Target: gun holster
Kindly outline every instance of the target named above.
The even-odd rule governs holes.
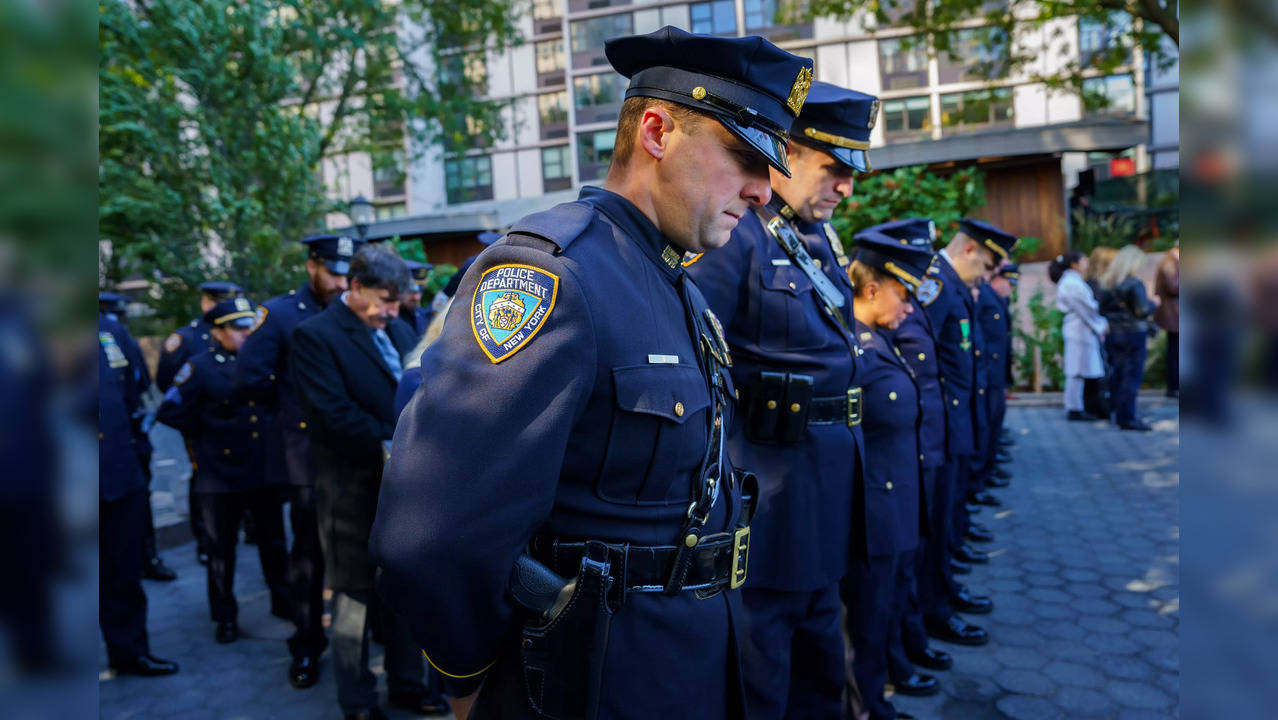
[[[606,600],[613,581],[607,545],[597,542],[589,542],[577,577],[570,583],[562,585],[559,592],[542,593],[543,598],[556,598],[551,605],[542,607],[523,627],[521,641],[521,662],[529,702],[538,713],[555,720],[595,720],[598,714],[604,661],[614,612]],[[539,563],[526,555],[520,558],[520,563]],[[551,570],[540,567],[553,576]]]
[[[769,372],[760,372],[751,384],[749,391],[749,401],[746,410],[745,435],[750,441],[763,444],[780,445],[794,444],[802,439],[806,428],[813,391],[813,377],[804,374]]]

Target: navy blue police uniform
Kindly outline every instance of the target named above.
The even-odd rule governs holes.
[[[747,576],[749,537],[742,489],[753,482],[728,464],[722,436],[732,424],[733,386],[722,326],[681,263],[683,253],[628,199],[601,188],[585,187],[578,200],[523,219],[475,261],[457,291],[464,308],[450,312],[440,337],[421,357],[423,383],[400,417],[383,482],[371,547],[382,569],[378,588],[388,604],[405,616],[433,665],[463,682],[484,680],[471,717],[740,718],[744,699],[739,667],[739,586]],[[626,95],[663,98],[711,115],[782,169],[786,134],[810,81],[811,61],[791,56],[760,37],[716,38],[666,28],[648,35],[609,40],[606,53],[618,72],[632,79]],[[520,611],[507,592],[526,587],[530,557],[554,573],[552,601],[568,577],[577,579],[569,601],[529,615]]]
[[[1010,346],[1010,324],[1008,316],[1008,307],[988,283],[983,282],[978,286],[977,305],[977,322],[985,347],[983,353],[987,383],[985,397],[986,424],[980,426],[982,435],[982,449],[975,473],[981,484],[981,490],[988,485],[996,468],[995,456],[998,452],[999,440],[1006,406],[1006,391],[1008,384],[1008,357]]]
[[[856,338],[864,352],[858,374],[864,393],[865,419],[862,425],[866,445],[865,470],[857,485],[857,499],[865,510],[857,515],[865,522],[866,550],[853,556],[843,587],[843,598],[848,611],[848,634],[856,653],[851,666],[871,720],[896,718],[896,711],[883,694],[889,677],[888,648],[891,631],[903,621],[913,554],[918,547],[920,527],[922,462],[919,451],[920,408],[918,387],[911,371],[885,329],[856,320]],[[898,280],[912,295],[923,282],[932,252],[872,230],[856,234],[851,255],[854,261],[868,266]],[[916,688],[935,679],[910,677],[904,678]]]
[[[401,307],[401,311],[398,317],[407,324],[417,338],[421,338],[425,333],[433,315],[429,307],[420,304],[413,308]],[[406,259],[404,263],[408,266],[412,280],[411,291],[419,293],[423,293],[433,265],[429,263],[424,263]]]
[[[270,484],[267,469],[271,420],[271,407],[241,398],[234,389],[237,354],[218,344],[194,355],[180,368],[157,413],[157,419],[193,438],[195,461],[201,469],[194,481],[193,492],[199,495],[199,504],[209,536],[208,590],[211,620],[219,624],[219,641],[234,640],[238,609],[233,587],[239,524],[246,511],[253,516],[258,536],[258,551],[265,581],[270,592],[272,614],[290,620],[283,527],[276,488]],[[252,327],[256,313],[248,298],[238,297],[220,301],[204,315],[210,326]]]
[[[895,330],[885,333],[899,350],[903,359],[912,371],[919,397],[920,419],[918,435],[921,470],[921,546],[901,560],[900,579],[906,590],[902,621],[889,630],[889,677],[894,683],[903,683],[914,675],[913,663],[917,662],[930,669],[945,669],[951,661],[947,653],[930,648],[923,624],[924,608],[932,605],[934,596],[948,601],[953,580],[946,550],[948,536],[935,532],[937,511],[949,512],[952,489],[937,480],[946,461],[947,439],[947,417],[941,379],[940,365],[933,330],[923,304],[932,300],[940,287],[935,278],[925,277],[909,298],[912,310]],[[930,253],[936,234],[934,222],[928,219],[908,219],[876,225],[864,231],[882,234]]]
[[[851,333],[852,290],[843,266],[835,259],[842,249],[826,232],[826,223],[804,223],[776,191],[768,204],[743,216],[726,247],[687,259],[686,268],[723,324],[734,361],[731,372],[739,397],[738,409],[727,440],[733,462],[757,474],[761,499],[751,525],[753,548],[750,576],[743,593],[749,638],[742,656],[750,718],[841,717],[845,667],[838,583],[846,571],[853,513],[852,491],[862,455],[859,388],[855,380],[859,349]],[[804,142],[859,170],[867,169],[868,128],[878,102],[871,96],[815,81],[792,132],[793,140]]]
[[[134,419],[141,407],[141,386],[138,368],[125,350],[135,342],[122,324],[100,313],[98,333],[98,378],[100,573],[100,624],[111,666],[120,670],[162,675],[147,668],[171,673],[177,666],[165,670],[150,657],[146,625],[147,599],[141,583],[142,567],[138,560],[143,554],[143,541],[149,508],[146,477],[141,466]]]
[[[313,672],[314,664],[327,645],[322,623],[324,576],[323,556],[319,538],[314,493],[315,480],[311,464],[309,429],[291,381],[288,363],[291,334],[299,323],[322,312],[324,306],[308,284],[269,300],[258,307],[255,328],[242,345],[235,367],[235,390],[247,401],[266,405],[272,412],[272,422],[265,430],[274,455],[282,455],[293,543],[289,550],[288,569],[295,632],[287,642],[294,659]],[[302,239],[310,258],[325,265],[331,273],[345,276],[349,271],[350,260],[363,242],[347,236],[324,234]],[[294,682],[305,686],[307,678]]]

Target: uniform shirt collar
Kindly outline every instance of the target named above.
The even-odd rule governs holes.
[[[672,280],[682,274],[683,270],[681,263],[684,253],[672,244],[650,219],[625,197],[602,188],[593,186],[585,186],[580,190],[579,199],[588,203],[608,217],[628,237],[641,247],[645,254]]]

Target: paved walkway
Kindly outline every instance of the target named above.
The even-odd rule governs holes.
[[[939,673],[945,691],[931,698],[898,698],[896,707],[923,720],[1086,719],[1150,720],[1176,717],[1179,677],[1179,597],[1178,416],[1174,404],[1141,401],[1156,430],[1148,434],[1122,432],[1098,423],[1067,423],[1060,408],[1013,407],[1006,424],[1016,438],[1012,487],[998,492],[1006,507],[985,510],[979,519],[996,533],[992,561],[965,578],[972,590],[993,595],[996,607],[992,615],[968,617],[991,630],[992,643],[980,649],[936,644],[955,655],[955,669]],[[180,573],[176,583],[147,583],[152,651],[182,663],[179,675],[157,679],[117,678],[104,671],[100,681],[101,718],[190,718],[195,719],[340,718],[327,653],[323,659],[320,685],[304,691],[293,690],[285,681],[289,658],[284,642],[292,627],[268,614],[268,599],[254,548],[241,546],[237,582],[243,638],[232,645],[216,645],[208,616],[203,569],[195,561],[192,542],[163,551],[166,562]],[[381,649],[375,645],[374,670],[381,676]],[[392,718],[415,717],[391,710]],[[103,648],[99,666],[107,666]]]

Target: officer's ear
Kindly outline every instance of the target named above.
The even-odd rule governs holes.
[[[639,141],[640,147],[655,159],[663,159],[668,151],[671,135],[675,128],[675,120],[667,109],[657,105],[651,105],[644,110],[639,123]]]

